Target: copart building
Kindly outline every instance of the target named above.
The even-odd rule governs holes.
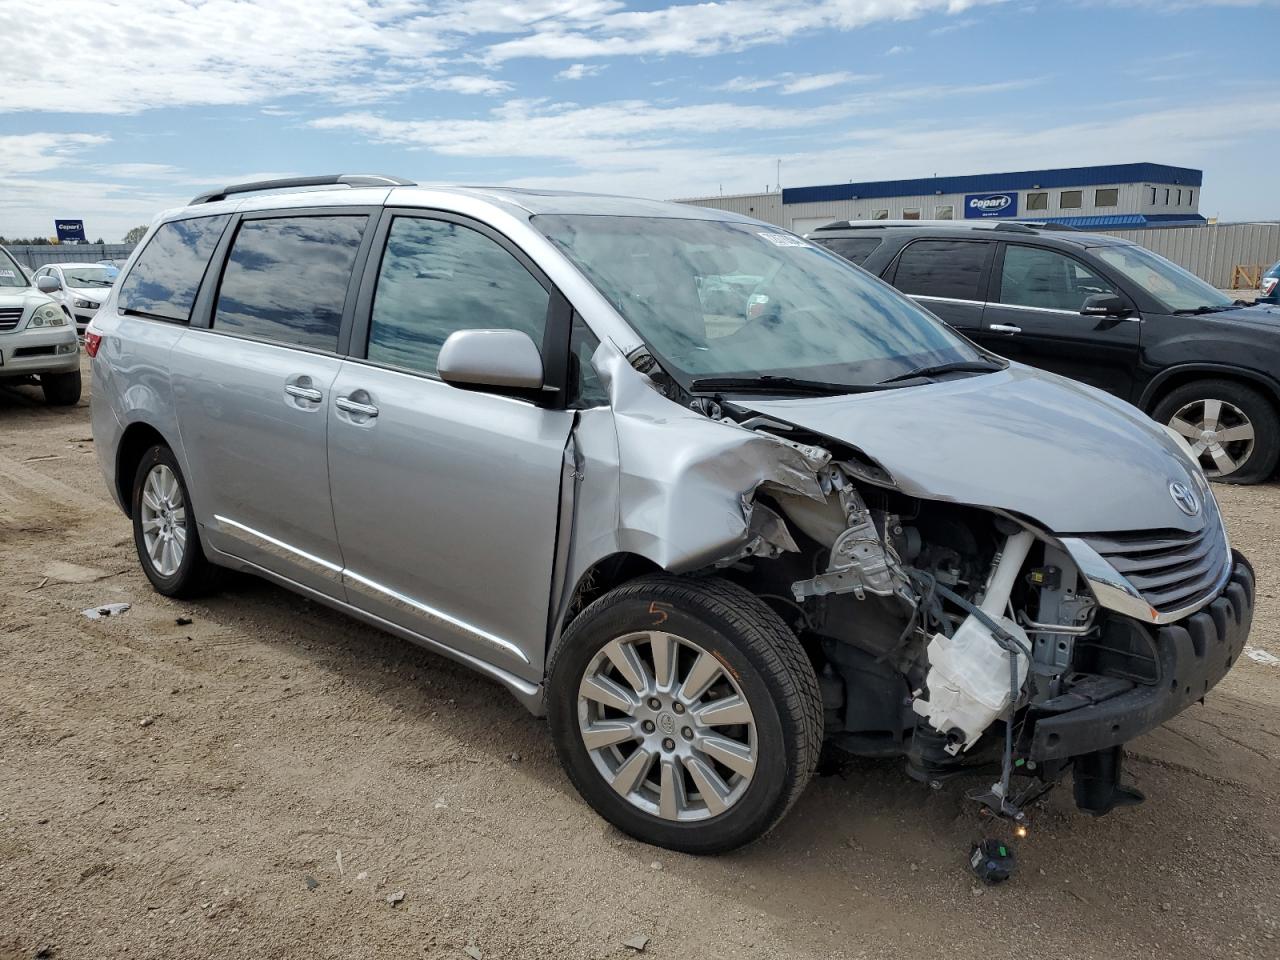
[[[916,219],[1010,219],[1053,222],[1088,230],[1128,230],[1156,227],[1203,225],[1207,221],[1198,212],[1202,170],[1151,163],[1123,164],[889,181],[859,182],[787,188],[779,192],[691,198],[679,202],[738,212],[802,233],[835,220]]]

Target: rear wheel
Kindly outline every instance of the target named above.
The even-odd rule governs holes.
[[[1152,418],[1171,427],[1186,439],[1209,479],[1244,484],[1260,482],[1270,477],[1280,457],[1280,418],[1268,399],[1253,388],[1228,380],[1203,380],[1184,385],[1170,392],[1156,407]]]
[[[143,570],[158,592],[176,598],[187,598],[202,595],[216,587],[219,569],[208,561],[203,551],[184,479],[172,451],[165,445],[154,445],[144,454],[135,474],[132,498],[132,511],[135,545]]]
[[[64,373],[46,373],[40,375],[40,383],[46,402],[51,405],[60,406],[68,406],[78,403],[82,394],[81,372],[77,370]]]
[[[553,651],[549,666],[548,715],[557,752],[579,794],[607,820],[639,840],[694,854],[724,852],[759,838],[777,823],[810,781],[822,741],[822,710],[815,674],[796,637],[769,607],[749,592],[718,578],[689,580],[653,575],[636,580],[601,597],[576,618]]]

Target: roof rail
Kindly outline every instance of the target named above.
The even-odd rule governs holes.
[[[319,176],[286,178],[243,183],[230,185],[198,195],[189,204],[193,205],[219,201],[236,194],[313,186],[345,185],[352,187],[375,186],[411,186],[416,185],[414,181],[392,176],[372,175],[323,175]]]

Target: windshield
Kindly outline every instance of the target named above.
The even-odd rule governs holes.
[[[101,266],[87,266],[83,267],[63,267],[63,276],[68,287],[109,287],[113,284],[117,271],[112,268]]]
[[[25,287],[30,285],[22,268],[5,249],[0,248],[0,287]]]
[[[906,298],[838,256],[793,235],[752,224],[708,220],[574,215],[536,216],[532,222],[573,261],[645,341],[672,375],[684,380],[763,376],[800,378],[854,386],[874,385],[929,365],[981,360],[984,355]]]
[[[1092,248],[1098,258],[1141,287],[1160,302],[1168,312],[1225,309],[1233,306],[1234,301],[1194,275],[1166,259],[1139,246],[1127,244]]]

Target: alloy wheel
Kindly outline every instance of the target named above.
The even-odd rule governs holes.
[[[1171,419],[1168,425],[1187,440],[1208,477],[1225,477],[1239,470],[1253,454],[1255,446],[1255,426],[1240,408],[1229,402],[1217,399],[1193,400],[1180,408]]]
[[[665,820],[683,822],[705,820],[724,813],[744,796],[756,768],[758,747],[754,714],[740,687],[717,657],[688,639],[660,631],[642,631],[621,636],[604,645],[589,664],[579,685],[578,718],[581,738],[598,772],[629,804]]]
[[[168,465],[162,463],[154,466],[146,476],[141,499],[141,524],[144,544],[148,558],[155,571],[162,577],[170,577],[177,573],[183,561],[187,540],[186,509],[181,485],[175,473]]]

